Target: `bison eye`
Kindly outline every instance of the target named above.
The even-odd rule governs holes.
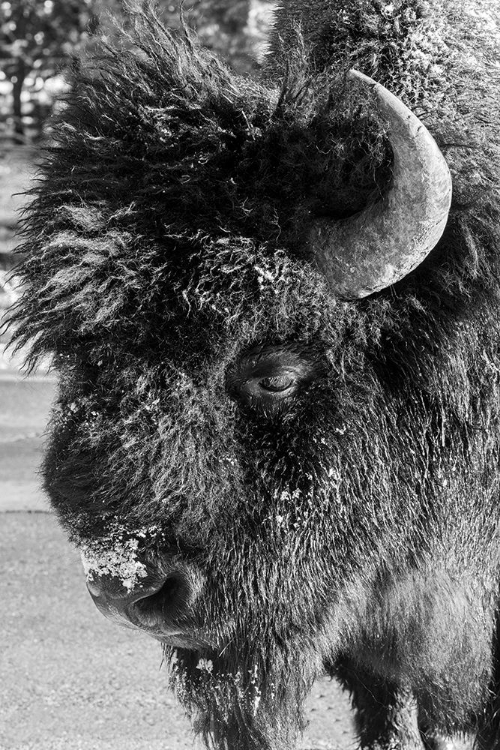
[[[228,370],[226,383],[229,394],[235,399],[258,409],[262,407],[265,413],[279,412],[294,400],[300,392],[319,372],[318,364],[304,353],[285,347],[266,346],[250,350],[242,355]]]
[[[290,390],[294,385],[294,378],[288,374],[278,375],[262,378],[258,383],[259,387],[265,391],[273,393],[282,393]]]
[[[285,366],[269,362],[259,362],[255,369],[251,367],[247,377],[238,384],[239,396],[253,405],[272,408],[278,405],[282,406],[285,401],[293,397],[299,388],[302,381],[300,369],[289,365]]]

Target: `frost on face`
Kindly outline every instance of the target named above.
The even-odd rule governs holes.
[[[109,539],[81,545],[80,550],[84,571],[89,582],[104,576],[108,576],[119,579],[121,583],[129,592],[133,590],[140,579],[147,576],[146,566],[138,559],[137,552],[140,541],[136,538],[129,538],[125,540],[121,539],[113,541]]]
[[[196,667],[196,669],[197,669],[211,673],[213,669],[213,663],[212,661],[208,659],[200,658]]]

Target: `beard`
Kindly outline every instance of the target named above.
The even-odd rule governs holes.
[[[165,647],[165,660],[170,663],[170,677],[171,685],[192,722],[195,731],[203,740],[207,748],[218,750],[290,750],[305,729],[304,702],[315,679],[321,671],[322,659],[304,644],[295,644],[292,650],[288,644],[280,646],[270,636],[234,641],[221,652],[207,652],[202,654],[188,650]]]

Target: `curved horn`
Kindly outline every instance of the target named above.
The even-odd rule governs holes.
[[[392,187],[383,199],[360,213],[341,221],[316,220],[309,236],[309,244],[317,264],[326,277],[333,290],[340,296],[348,299],[365,297],[398,281],[419,265],[437,243],[445,228],[451,201],[451,176],[445,160],[433,138],[422,123],[398,98],[372,79],[357,71],[351,69],[349,77],[359,83],[371,87],[377,96],[380,108],[389,125],[388,135],[394,158]]]

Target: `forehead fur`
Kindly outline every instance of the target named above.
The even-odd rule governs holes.
[[[299,273],[303,237],[315,215],[347,216],[376,196],[387,175],[387,153],[382,131],[360,94],[347,93],[342,69],[330,75],[327,87],[322,73],[311,77],[304,62],[291,61],[289,76],[279,90],[235,75],[207,51],[198,47],[188,33],[176,38],[151,16],[138,15],[131,33],[123,33],[116,48],[101,44],[91,59],[75,70],[72,94],[54,130],[55,145],[49,149],[26,225],[28,258],[21,272],[34,291],[26,297],[17,320],[19,342],[34,338],[33,357],[47,350],[63,351],[81,341],[127,337],[127,330],[136,342],[158,324],[174,332],[176,319],[184,321],[200,307],[214,311],[224,297],[221,315],[233,319],[244,295],[252,297],[273,277],[275,293],[282,293]]]

